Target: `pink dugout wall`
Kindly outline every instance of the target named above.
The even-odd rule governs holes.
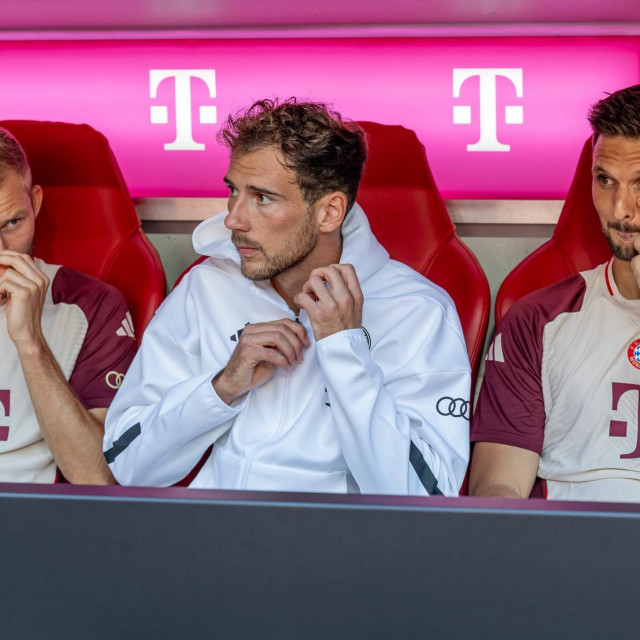
[[[225,116],[263,97],[293,96],[329,102],[346,117],[402,125],[414,129],[426,147],[435,178],[445,198],[496,199],[562,199],[566,193],[582,143],[589,133],[586,117],[588,106],[608,92],[640,82],[640,37],[491,37],[487,38],[429,38],[321,39],[25,42],[0,42],[0,87],[0,118],[47,119],[89,123],[109,137],[134,197],[224,196],[222,179],[227,166],[227,152],[214,138]]]

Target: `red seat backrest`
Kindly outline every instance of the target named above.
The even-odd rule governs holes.
[[[581,153],[573,180],[552,237],[513,269],[508,275],[501,286],[496,299],[495,310],[496,326],[515,301],[526,294],[570,276],[597,266],[611,257],[611,251],[604,237],[597,212],[593,204],[591,192],[592,169],[592,139],[588,138]]]
[[[376,236],[389,252],[391,257],[408,265],[446,290],[454,301],[459,315],[475,380],[483,350],[490,309],[490,292],[487,279],[477,259],[458,236],[431,173],[424,148],[414,132],[403,127],[366,122],[358,122],[368,135],[369,155],[358,197]]]
[[[113,285],[121,291],[129,304],[138,340],[166,293],[166,284],[163,268],[156,250],[142,231],[133,203],[115,158],[105,137],[90,126],[64,123],[13,120],[0,121],[0,125],[12,132],[26,151],[33,174],[33,183],[42,185],[44,196],[42,208],[36,224],[35,255],[53,264],[61,264],[81,271]]]

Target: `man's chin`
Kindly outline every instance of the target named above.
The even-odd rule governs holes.
[[[242,274],[245,278],[254,282],[256,282],[265,281],[270,279],[269,277],[265,277],[261,274],[257,274],[249,272],[245,272],[243,269]]]
[[[620,244],[614,241],[610,232],[605,231],[604,235],[613,254],[618,260],[625,261],[630,261],[639,254],[638,252],[632,244]]]
[[[244,277],[252,281],[262,281],[270,279],[272,277],[270,275],[266,274],[264,269],[259,266],[251,265],[247,264],[244,260],[241,263],[241,272]]]
[[[620,260],[629,262],[635,257],[639,255],[638,251],[631,247],[623,247],[617,246],[613,248],[613,253],[616,258]]]

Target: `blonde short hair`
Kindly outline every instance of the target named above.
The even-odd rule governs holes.
[[[27,190],[30,190],[32,185],[32,178],[31,171],[26,154],[18,141],[10,132],[5,129],[0,127],[0,184],[4,181],[8,173],[14,172],[21,177]]]

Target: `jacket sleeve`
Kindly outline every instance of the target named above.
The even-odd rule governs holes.
[[[199,356],[186,350],[156,315],[146,330],[141,346],[108,412],[105,425],[104,453],[116,480],[122,484],[166,486],[179,481],[197,464],[207,447],[227,431],[243,405],[242,401],[235,406],[227,406],[215,393],[211,381],[219,369],[202,371]]]
[[[395,328],[393,337],[388,337],[370,351],[363,331],[359,329],[342,331],[317,342],[318,356],[325,379],[332,411],[345,460],[362,493],[457,496],[462,483],[469,459],[469,419],[470,369],[465,345],[455,311],[438,307],[418,323],[409,318]],[[375,361],[386,362],[383,370]]]

